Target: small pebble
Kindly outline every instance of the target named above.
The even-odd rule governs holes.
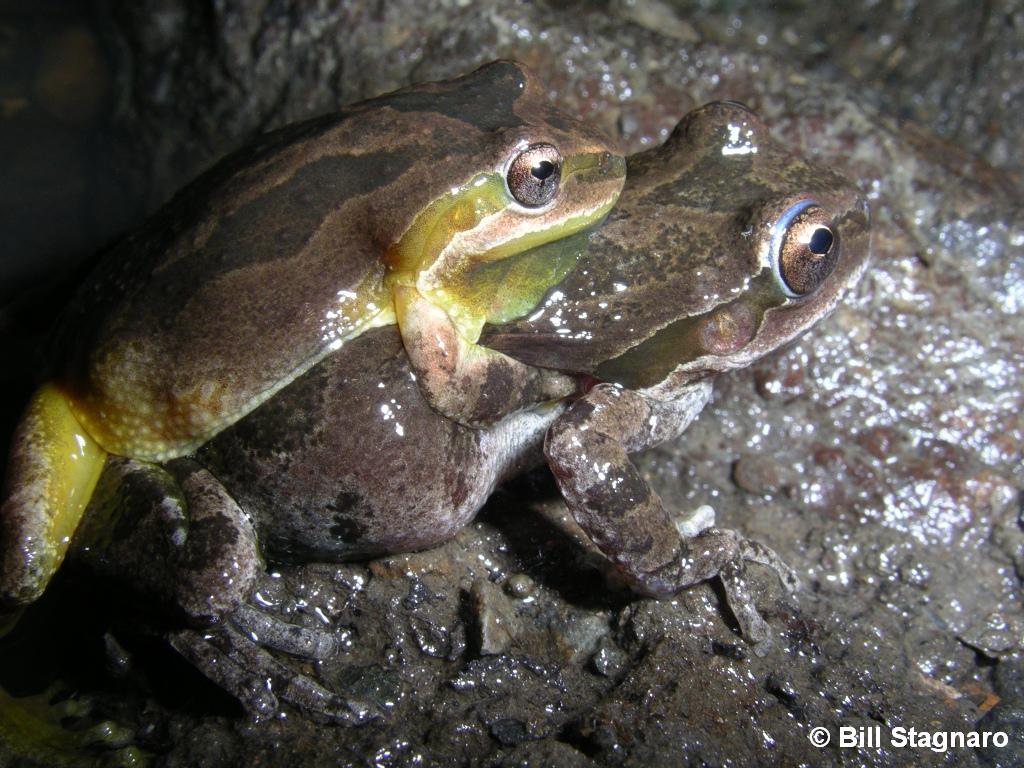
[[[530,596],[534,593],[535,583],[530,577],[525,574],[519,573],[511,576],[505,583],[505,590],[507,594],[518,599],[524,599]]]

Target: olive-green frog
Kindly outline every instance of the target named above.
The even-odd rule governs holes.
[[[624,159],[603,135],[554,107],[537,77],[515,62],[495,62],[459,79],[418,85],[271,133],[228,158],[189,186],[139,232],[108,256],[79,292],[63,319],[58,364],[51,380],[37,391],[17,429],[6,475],[6,497],[0,515],[0,605],[23,605],[37,598],[59,565],[108,455],[158,462],[189,454],[368,329],[396,324],[423,395],[437,411],[462,424],[488,425],[510,412],[573,393],[575,382],[557,371],[532,367],[475,343],[483,324],[531,305],[559,277],[547,263],[517,274],[518,281],[465,293],[466,272],[590,228],[612,209],[624,181]]]
[[[767,565],[791,588],[796,578],[770,549],[707,522],[679,528],[627,455],[681,434],[709,400],[714,375],[749,364],[799,335],[832,310],[865,268],[870,236],[865,200],[838,174],[796,156],[770,138],[763,123],[743,106],[722,101],[686,115],[664,146],[630,158],[628,184],[604,226],[594,233],[578,232],[493,261],[477,260],[456,281],[465,303],[499,307],[476,339],[480,346],[526,366],[570,378],[574,393],[515,411],[486,426],[462,423],[431,406],[400,323],[366,329],[187,457],[157,465],[126,458],[109,459],[74,545],[89,564],[111,577],[127,579],[153,602],[173,602],[188,617],[207,626],[171,633],[171,644],[258,715],[275,709],[278,697],[349,722],[369,717],[368,708],[288,673],[252,637],[271,647],[310,656],[332,652],[329,639],[275,625],[247,600],[262,567],[261,553],[288,561],[343,560],[431,547],[450,538],[473,518],[497,483],[546,459],[574,518],[636,592],[663,597],[708,578],[720,577],[742,633],[760,649],[768,643],[769,629],[756,610],[745,571],[748,561]],[[544,289],[514,302],[496,299],[547,263],[555,276]],[[504,376],[475,381],[482,399],[503,402],[516,395]]]

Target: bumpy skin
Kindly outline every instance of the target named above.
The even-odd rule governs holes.
[[[271,400],[216,437],[196,456],[253,519],[264,550],[273,557],[337,560],[428,547],[448,538],[469,520],[499,481],[546,456],[573,516],[638,592],[662,596],[704,579],[720,576],[742,632],[761,649],[768,642],[768,628],[756,611],[744,568],[748,561],[770,566],[790,588],[795,577],[769,550],[731,531],[708,528],[687,540],[628,458],[630,454],[682,433],[708,400],[715,373],[744,365],[797,336],[832,309],[863,270],[868,250],[868,221],[865,201],[839,176],[792,156],[771,141],[759,120],[740,106],[716,103],[687,116],[665,147],[631,159],[629,180],[611,221],[591,239],[574,268],[526,319],[485,329],[482,338],[502,352],[576,376],[580,395],[511,415],[487,429],[474,429],[441,416],[423,397],[395,326],[370,330],[304,374]],[[775,220],[797,200],[811,197],[820,203],[842,249],[837,267],[817,290],[801,298],[787,297],[764,253]],[[175,636],[175,646],[259,713],[271,706],[253,681],[260,657],[244,645],[245,588],[237,588],[231,597],[239,608],[224,613],[221,632]],[[315,710],[322,692],[295,682],[293,701]],[[369,715],[351,702],[334,716],[352,722]],[[729,152],[737,129],[757,152]],[[323,710],[338,712],[337,700]]]

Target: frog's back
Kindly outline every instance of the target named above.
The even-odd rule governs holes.
[[[503,62],[461,79],[412,88],[271,133],[216,166],[187,187],[143,229],[112,252],[81,291],[64,318],[59,346],[65,356],[58,379],[81,423],[108,452],[158,460],[186,453],[244,415],[343,343],[364,330],[393,320],[390,300],[383,286],[382,253],[410,223],[410,216],[452,183],[451,169],[473,168],[492,134],[521,124],[517,101],[523,94],[522,70]]]
[[[350,332],[372,319],[367,306],[381,270],[378,259],[358,232],[358,207],[386,169],[373,167],[373,155],[334,151],[347,131],[343,114],[284,130],[238,154],[188,186],[141,231],[114,250],[82,290],[64,318],[61,349],[69,351],[61,379],[82,423],[111,452],[154,458],[182,452],[247,411],[316,358],[345,324],[330,326],[326,314],[331,305],[363,290],[364,306],[351,312]],[[339,141],[322,142],[333,133]]]

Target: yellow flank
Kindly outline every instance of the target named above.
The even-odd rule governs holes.
[[[141,355],[130,345],[124,345],[104,359],[98,374],[92,375],[92,382],[81,389],[69,389],[67,397],[75,417],[101,447],[109,453],[149,461],[163,461],[189,454],[255,409],[346,342],[369,329],[394,322],[390,292],[383,287],[380,273],[366,277],[351,290],[339,291],[336,303],[325,310],[320,318],[319,343],[299,365],[274,381],[242,379],[211,366],[203,378],[198,378],[186,388],[169,389],[163,386],[163,371],[155,369],[146,355]]]
[[[68,392],[68,404],[79,423],[109,453],[152,461],[161,461],[187,454],[245,413],[257,406],[262,399],[254,403],[238,402],[235,393],[214,378],[196,380],[190,387],[172,393],[157,385],[162,381],[157,372],[136,365],[130,349],[102,373],[102,388]]]
[[[9,494],[0,512],[0,523],[8,540],[5,546],[7,557],[0,572],[0,596],[14,603],[28,603],[40,596],[61,563],[101,473],[107,454],[89,435],[74,416],[63,393],[54,384],[46,384],[35,393],[16,433],[6,483]]]

